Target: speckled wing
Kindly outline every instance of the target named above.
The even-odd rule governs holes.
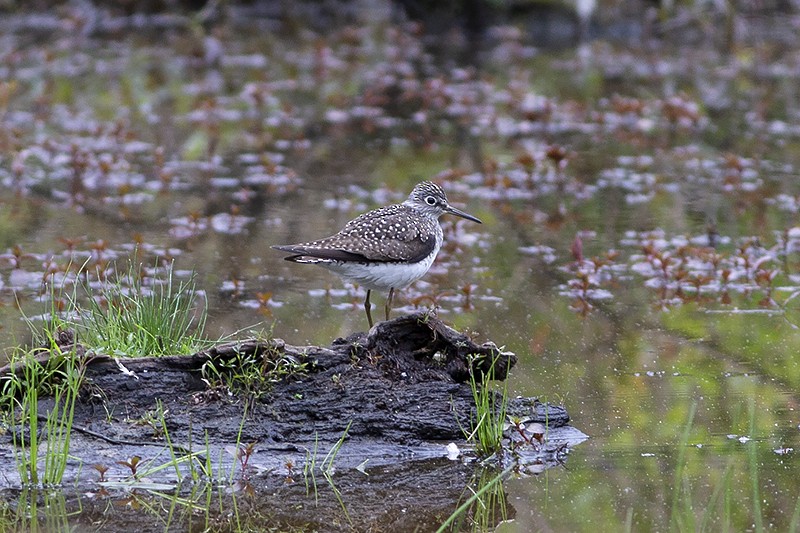
[[[399,261],[416,262],[428,256],[436,248],[436,233],[438,220],[420,215],[402,205],[391,205],[368,212],[347,223],[338,234],[319,240],[301,244],[273,247],[280,250],[311,257],[341,261],[370,261],[393,262]]]

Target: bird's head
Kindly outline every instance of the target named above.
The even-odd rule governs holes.
[[[478,223],[482,223],[479,219],[454,207],[450,206],[444,191],[438,184],[429,181],[425,181],[418,184],[414,187],[408,198],[403,203],[421,212],[438,217],[445,213],[449,213]]]

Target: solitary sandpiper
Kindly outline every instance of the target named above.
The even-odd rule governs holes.
[[[402,203],[379,208],[361,215],[347,223],[341,231],[327,238],[299,244],[273,246],[273,248],[294,254],[284,259],[295,262],[320,265],[367,289],[364,307],[366,311],[369,327],[373,326],[370,299],[371,290],[389,290],[385,308],[385,316],[388,321],[395,290],[406,287],[423,276],[430,268],[443,243],[443,232],[438,220],[442,214],[449,213],[479,223],[479,219],[449,205],[443,189],[435,183],[426,181],[415,186],[407,199]]]

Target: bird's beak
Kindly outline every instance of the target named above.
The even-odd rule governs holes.
[[[465,219],[473,221],[477,223],[482,223],[480,219],[467,213],[453,207],[448,204],[444,209],[445,212],[452,214]]]

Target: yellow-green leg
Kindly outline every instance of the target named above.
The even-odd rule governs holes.
[[[392,308],[392,304],[394,293],[394,288],[390,288],[389,294],[386,302],[385,309],[385,319],[389,321],[391,306]]]
[[[366,295],[364,306],[368,320],[369,326],[371,329],[373,325],[373,320],[371,314],[371,309],[370,298],[371,290],[368,289]]]

